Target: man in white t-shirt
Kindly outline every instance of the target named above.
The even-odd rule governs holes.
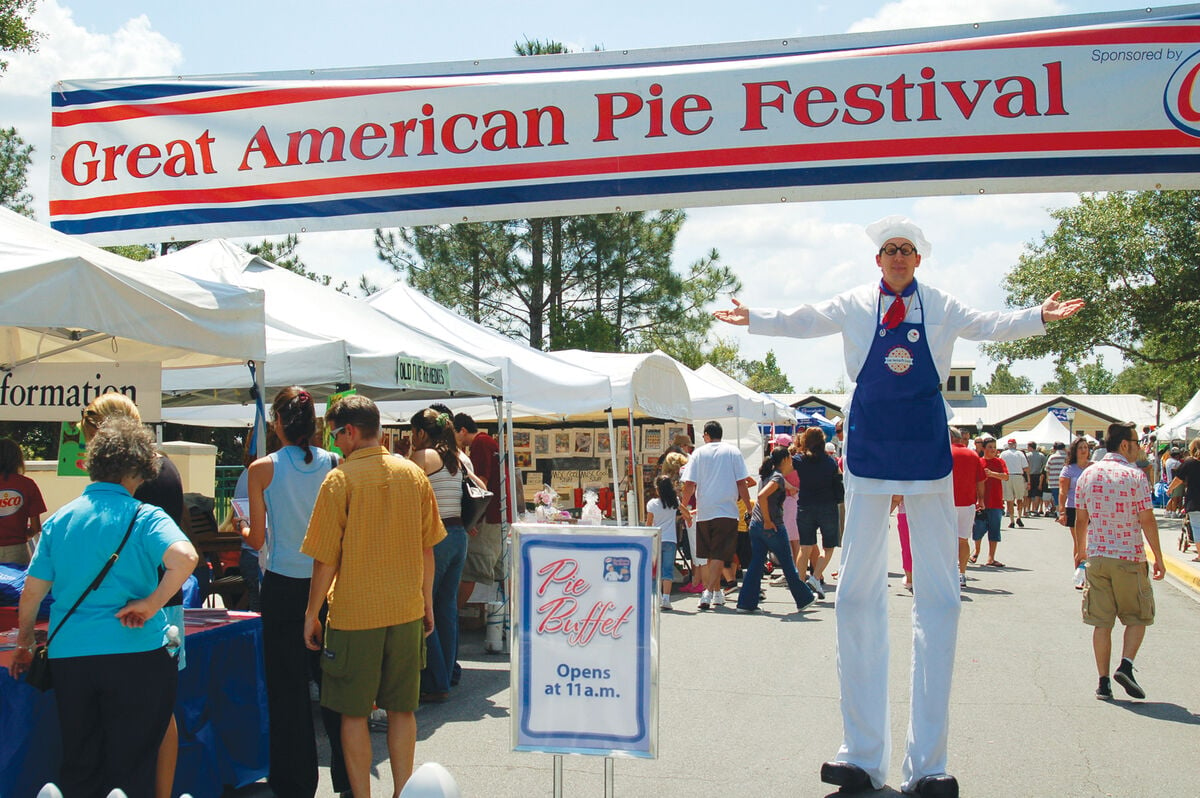
[[[1011,530],[1014,526],[1025,527],[1022,521],[1029,478],[1029,465],[1025,454],[1017,448],[1017,441],[1010,437],[1007,441],[1007,447],[1000,453],[1000,457],[1004,462],[1009,472],[1009,480],[1004,483],[1004,497],[1010,521],[1008,526]]]
[[[696,448],[685,469],[681,504],[686,505],[694,494],[696,499],[697,556],[707,560],[701,571],[705,588],[700,597],[699,609],[706,610],[715,605],[724,605],[724,594],[721,588],[721,566],[732,565],[736,551],[739,513],[737,503],[739,497],[748,509],[752,505],[746,481],[749,476],[742,455],[736,447],[722,441],[723,429],[717,421],[708,421],[703,428],[704,445]]]

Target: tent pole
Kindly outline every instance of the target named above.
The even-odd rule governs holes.
[[[640,476],[636,472],[635,437],[634,414],[633,408],[631,406],[627,412],[628,425],[630,445],[628,474],[630,491],[634,497],[630,506],[630,525],[636,525],[637,518],[636,513],[638,491],[637,490],[637,481]]]
[[[499,490],[501,502],[501,517],[502,537],[507,528],[508,508],[513,505],[511,499],[508,476],[508,455],[511,450],[508,437],[503,404],[501,397],[493,396],[493,402],[498,424],[498,432],[500,447],[500,486]]]
[[[247,361],[252,381],[251,394],[255,401],[255,420],[254,424],[255,450],[254,454],[256,458],[267,456],[266,427],[266,417],[262,387],[265,382],[265,361]]]
[[[503,417],[505,418],[507,447],[507,461],[509,473],[514,475],[518,473],[515,469],[515,454],[513,448],[514,439],[512,415],[512,405],[511,401],[505,401]],[[518,504],[516,498],[516,480],[514,479],[511,484],[509,496],[512,503],[514,518],[520,518],[518,508],[523,508],[523,492],[522,496],[522,503]]]
[[[619,490],[618,467],[618,453],[617,438],[615,434],[614,419],[611,407],[606,409],[610,446],[610,458],[612,462],[613,504],[615,513],[614,517],[618,526],[622,526],[622,502]]]

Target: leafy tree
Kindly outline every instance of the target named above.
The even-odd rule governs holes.
[[[1200,356],[1200,280],[1195,279],[1200,258],[1200,191],[1146,191],[1081,195],[1079,206],[1052,211],[1058,227],[1035,244],[1028,244],[1017,265],[1004,279],[1010,306],[1029,306],[1058,290],[1086,299],[1088,307],[1071,319],[1055,324],[1046,336],[984,346],[989,356],[1007,361],[1056,355],[1064,362],[1089,362],[1096,346],[1111,346],[1135,365],[1144,364],[1157,373],[1153,381],[1162,382],[1192,373],[1190,367]],[[1200,383],[1191,382],[1185,392],[1194,393]]]
[[[0,204],[16,212],[32,218],[33,214],[32,204],[33,198],[27,189],[27,173],[32,161],[33,146],[25,143],[14,127],[0,130]],[[3,25],[2,12],[0,10],[0,30]],[[5,0],[0,0],[1,10]]]
[[[1029,394],[1033,392],[1033,382],[1027,377],[1019,377],[1012,374],[1008,364],[1001,363],[996,368],[988,382],[980,386],[979,391],[984,394]]]
[[[746,376],[744,383],[753,390],[768,393],[792,393],[792,386],[786,375],[779,369],[774,351],[768,351],[762,361],[741,361],[742,370]]]
[[[1078,376],[1082,392],[1086,394],[1106,394],[1114,392],[1116,381],[1115,375],[1104,367],[1103,358],[1098,358],[1097,362],[1084,364],[1078,370]]]
[[[1113,392],[1137,394],[1158,400],[1180,409],[1194,396],[1197,389],[1193,386],[1200,386],[1200,361],[1166,368],[1145,363],[1133,365],[1125,369],[1115,378]]]
[[[1069,368],[1066,364],[1060,362],[1056,364],[1054,378],[1041,386],[1038,393],[1047,394],[1060,394],[1064,395],[1081,393],[1079,377],[1077,373]]]
[[[37,0],[0,0],[0,52],[24,52],[31,53],[36,51],[38,39],[43,35],[27,27],[28,16],[34,11]],[[0,74],[6,71],[8,64],[7,60],[0,59]]]

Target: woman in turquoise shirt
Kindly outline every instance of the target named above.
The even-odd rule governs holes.
[[[150,798],[154,793],[156,756],[174,706],[177,677],[177,664],[164,648],[167,623],[162,607],[181,587],[199,560],[194,548],[164,510],[137,501],[132,494],[143,481],[154,476],[158,465],[152,433],[132,418],[114,417],[105,422],[87,447],[87,465],[92,482],[81,497],[62,507],[44,524],[41,542],[30,564],[19,610],[19,633],[11,671],[14,678],[28,668],[33,648],[36,611],[52,587],[57,599],[51,610],[50,629],[56,633],[49,652],[62,737],[63,755],[58,785],[65,795],[102,795],[117,787],[130,798]],[[106,577],[64,622],[64,615],[86,591],[131,528],[129,539]],[[166,570],[160,581],[159,566]]]

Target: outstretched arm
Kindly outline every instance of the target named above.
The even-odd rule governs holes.
[[[1060,301],[1061,292],[1056,291],[1042,303],[1041,312],[1043,322],[1049,322],[1063,320],[1075,314],[1085,306],[1085,301],[1081,299],[1073,299]]]
[[[714,318],[719,321],[738,326],[749,326],[749,308],[743,305],[735,298],[730,298],[735,308],[724,310],[719,310],[714,312]]]

